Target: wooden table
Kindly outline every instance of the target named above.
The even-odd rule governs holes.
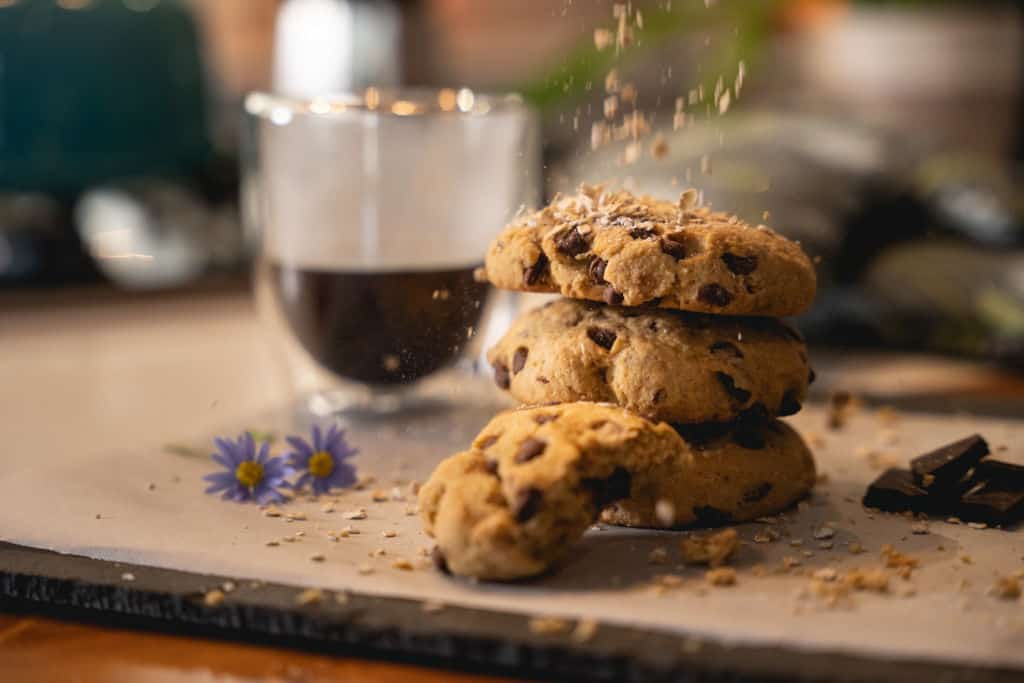
[[[44,433],[48,453],[81,446],[84,437],[93,447],[122,447],[141,437],[171,439],[181,420],[233,420],[260,412],[268,395],[268,380],[251,369],[266,361],[246,290],[237,287],[203,294],[115,297],[103,292],[0,298],[2,352],[0,359],[0,413],[16,428],[3,436],[9,448],[37,448]],[[95,683],[162,681],[481,681],[498,679],[409,665],[299,653],[287,650],[54,621],[41,618],[0,614],[0,679],[26,683],[61,680]],[[1024,398],[1024,380],[1001,370],[960,361],[905,355],[860,356],[821,354],[823,385],[836,385],[838,376],[844,388],[885,398],[919,400],[978,399],[1004,405]],[[219,354],[225,361],[217,376],[200,383],[188,375],[189,354]],[[52,430],[52,415],[62,415],[62,430]],[[176,330],[188,320],[188,339]],[[45,415],[32,406],[49,405]],[[196,406],[212,406],[197,415]]]

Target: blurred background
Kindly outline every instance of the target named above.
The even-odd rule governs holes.
[[[635,0],[628,39],[619,44],[613,2],[602,0],[0,0],[0,309],[30,292],[157,292],[247,286],[252,244],[241,226],[238,196],[242,100],[253,89],[302,97],[382,85],[424,85],[521,92],[543,120],[543,194],[570,190],[581,181],[613,181],[669,198],[690,184],[702,189],[707,202],[797,238],[820,263],[821,296],[800,325],[812,340],[842,347],[925,349],[1024,369],[1024,9],[1010,0]],[[599,141],[612,68],[651,130],[641,151],[627,141]],[[609,30],[615,46],[602,45]]]

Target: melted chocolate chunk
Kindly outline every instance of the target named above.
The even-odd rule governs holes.
[[[515,462],[520,464],[525,463],[538,457],[543,454],[547,444],[542,440],[533,437],[529,437],[521,443],[520,447],[515,457]]]
[[[774,486],[769,482],[764,482],[744,492],[742,497],[743,502],[750,503],[761,501],[770,493]]]
[[[657,234],[654,230],[646,228],[632,228],[629,232],[630,237],[633,239],[647,239],[656,238]]]
[[[615,290],[613,286],[609,285],[605,287],[602,297],[605,302],[611,305],[618,305],[622,303],[624,299],[622,294]]]
[[[784,395],[778,410],[778,416],[782,417],[794,415],[802,410],[802,405],[797,398],[797,390],[789,390]]]
[[[508,368],[505,364],[500,361],[496,361],[493,365],[494,377],[495,382],[499,388],[508,390],[510,384],[510,376]]]
[[[661,240],[660,241],[660,247],[662,252],[672,257],[677,261],[687,258],[686,248],[682,243],[666,238]]]
[[[431,558],[436,568],[441,572],[445,574],[451,574],[450,570],[447,564],[447,561],[443,553],[438,546],[434,546],[431,552]]]
[[[942,489],[955,485],[990,452],[987,443],[980,435],[976,434],[915,458],[911,462],[911,470],[916,484],[928,489]]]
[[[611,349],[617,338],[617,334],[611,330],[604,328],[592,327],[587,329],[586,333],[589,339],[599,346],[607,350]]]
[[[607,264],[607,261],[596,256],[594,256],[591,260],[588,267],[588,273],[592,281],[597,284],[605,284],[604,275]]]
[[[758,258],[755,256],[742,256],[727,252],[722,255],[723,261],[731,272],[738,275],[746,275],[756,271],[758,264]]]
[[[494,475],[498,475],[499,464],[497,460],[487,459],[485,462],[485,468],[488,473]]]
[[[809,368],[808,375],[808,383],[809,385],[814,383],[817,377],[816,372],[812,369],[814,368]]]
[[[534,488],[530,488],[519,492],[513,510],[514,517],[518,523],[525,523],[534,517],[537,513],[543,500],[543,493],[538,489]]]
[[[542,252],[538,257],[535,263],[524,271],[524,282],[526,286],[531,286],[539,282],[547,273],[549,262],[548,257]]]
[[[723,526],[732,523],[732,518],[731,514],[710,506],[697,506],[692,509],[698,525],[702,526],[711,527]]]
[[[718,381],[731,398],[742,404],[747,402],[751,397],[751,392],[736,385],[735,380],[731,375],[723,372],[715,372],[715,376]]]
[[[542,414],[534,416],[534,420],[538,425],[542,425],[555,420],[560,416],[556,413],[554,414]]]
[[[667,394],[666,390],[664,388],[660,388],[655,391],[652,400],[653,404],[658,404],[662,402],[666,398]]]
[[[702,285],[698,291],[698,299],[705,304],[722,307],[727,306],[733,299],[733,295],[721,285],[714,283]]]
[[[631,474],[622,467],[617,467],[607,479],[590,478],[584,478],[581,483],[590,492],[595,505],[598,509],[602,509],[614,502],[629,496],[631,485]]]
[[[589,242],[579,232],[577,228],[573,227],[555,236],[554,241],[557,250],[563,254],[572,257],[582,254],[588,251],[590,247]]]
[[[484,437],[479,441],[479,445],[477,447],[481,450],[487,449],[495,443],[496,443],[499,437],[498,435],[489,435]]]
[[[543,376],[537,376],[536,380],[540,383],[545,384],[549,384],[550,380],[547,378]]]
[[[713,353],[718,353],[727,354],[739,359],[743,359],[745,354],[734,344],[728,341],[715,341],[708,349]]]
[[[512,374],[518,374],[524,367],[530,351],[525,347],[518,347],[514,352],[512,364]]]

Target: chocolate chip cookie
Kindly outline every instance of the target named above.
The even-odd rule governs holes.
[[[808,365],[805,344],[797,333],[782,322],[767,318],[733,318],[665,310],[607,306],[579,300],[561,299],[522,315],[488,355],[496,383],[524,404],[537,405],[585,400],[614,403],[654,420],[687,423],[731,421],[752,410],[771,416],[784,416],[799,412],[813,374]]]
[[[751,520],[783,511],[808,493],[816,480],[816,470],[812,454],[802,439],[791,427],[778,420],[763,422],[742,420],[734,425],[695,425],[676,428],[686,445],[674,463],[661,462],[647,469],[633,472],[630,497],[612,503],[602,514],[603,521],[626,526],[652,527],[717,526]]]
[[[418,498],[427,533],[436,539],[438,564],[455,574],[502,580],[537,575],[558,561],[609,504],[630,494],[633,475],[677,457],[683,442],[669,425],[649,422],[618,407],[588,403],[573,404],[516,410],[498,414],[480,433],[470,449],[444,460],[422,488]]]
[[[688,189],[677,203],[584,185],[576,196],[558,196],[543,210],[519,217],[499,234],[486,255],[485,276],[497,287],[524,291],[560,293],[568,297],[631,306],[643,305],[725,315],[784,316],[799,314],[809,308],[816,291],[816,275],[811,261],[799,246],[764,226],[753,226],[732,215],[695,206],[696,192]]]
[[[792,430],[778,422],[763,424],[745,421],[729,427],[710,425],[681,428],[648,421],[622,408],[605,404],[579,402],[509,411],[496,416],[478,435],[470,449],[444,460],[421,489],[419,502],[426,532],[437,540],[437,564],[452,573],[486,579],[507,580],[540,574],[562,558],[603,509],[609,522],[634,526],[712,525],[745,520],[779,511],[807,492],[814,480],[814,466],[807,448]],[[665,510],[670,506],[672,515],[666,521]]]

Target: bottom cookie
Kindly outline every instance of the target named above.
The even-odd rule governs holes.
[[[816,470],[812,454],[798,433],[783,422],[775,420],[759,425],[720,426],[716,425],[700,425],[678,429],[687,447],[675,461],[634,472],[630,496],[612,504],[602,512],[601,520],[613,524],[637,527],[663,527],[716,526],[748,521],[785,510],[807,494],[816,481]]]

